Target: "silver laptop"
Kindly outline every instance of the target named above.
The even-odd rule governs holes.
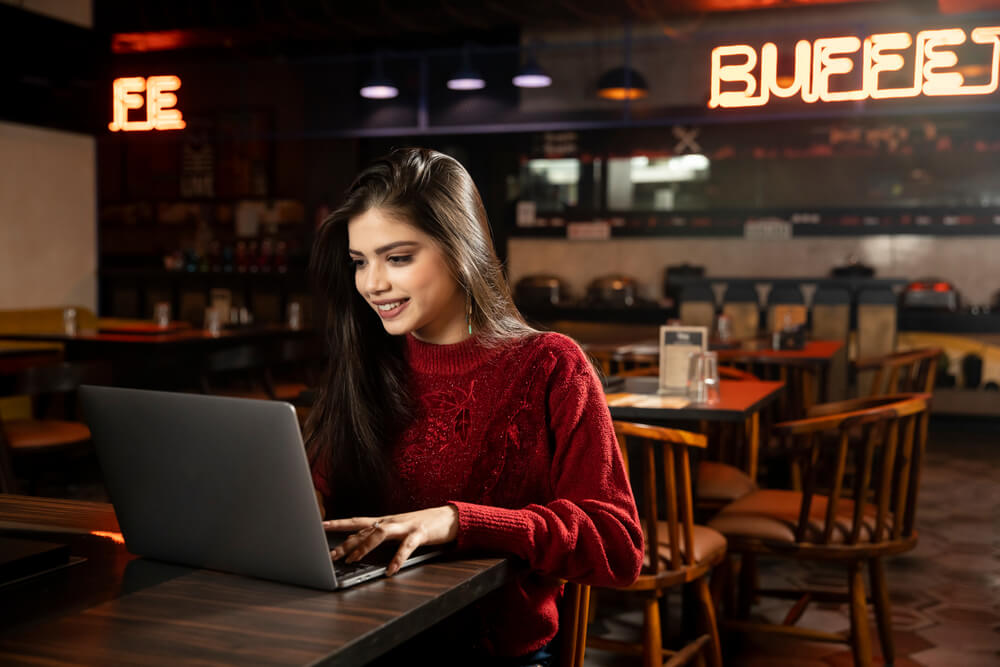
[[[128,550],[134,554],[185,565],[218,570],[326,590],[342,588],[382,575],[398,544],[385,544],[374,563],[368,557],[355,564],[332,563],[329,551],[347,535],[327,535],[322,523],[297,418],[293,406],[283,402],[91,386],[82,386],[79,394],[106,484]],[[439,547],[418,549],[403,566],[419,563],[444,551]]]

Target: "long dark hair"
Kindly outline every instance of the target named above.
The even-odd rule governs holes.
[[[404,338],[388,334],[377,315],[356,290],[353,263],[349,258],[348,221],[376,207],[420,229],[437,243],[456,281],[469,295],[472,305],[471,323],[480,345],[493,346],[536,333],[518,313],[494,249],[486,215],[478,190],[462,165],[449,156],[428,149],[406,148],[392,151],[363,170],[348,189],[344,203],[321,224],[311,253],[310,273],[326,317],[325,340],[329,361],[318,395],[306,425],[307,449],[311,463],[326,471],[331,491],[328,513],[337,516],[379,513],[384,509],[388,480],[385,449],[411,419],[411,401],[408,393]]]

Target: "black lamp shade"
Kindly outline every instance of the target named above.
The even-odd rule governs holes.
[[[603,98],[617,100],[645,98],[648,94],[648,85],[644,77],[637,71],[631,68],[618,67],[604,73],[598,81],[598,95]]]

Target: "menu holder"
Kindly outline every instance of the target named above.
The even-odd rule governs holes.
[[[708,333],[707,327],[699,326],[668,325],[660,327],[659,382],[658,395],[686,395],[690,356],[694,353],[702,353],[707,349]]]

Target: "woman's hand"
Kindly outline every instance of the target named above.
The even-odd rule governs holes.
[[[402,564],[418,546],[444,544],[452,541],[457,537],[458,523],[458,511],[453,505],[444,506],[382,517],[366,517],[323,521],[326,531],[355,532],[330,553],[333,561],[346,556],[345,562],[355,562],[385,541],[392,540],[400,542],[399,549],[387,568],[386,574],[391,576],[399,570]]]

